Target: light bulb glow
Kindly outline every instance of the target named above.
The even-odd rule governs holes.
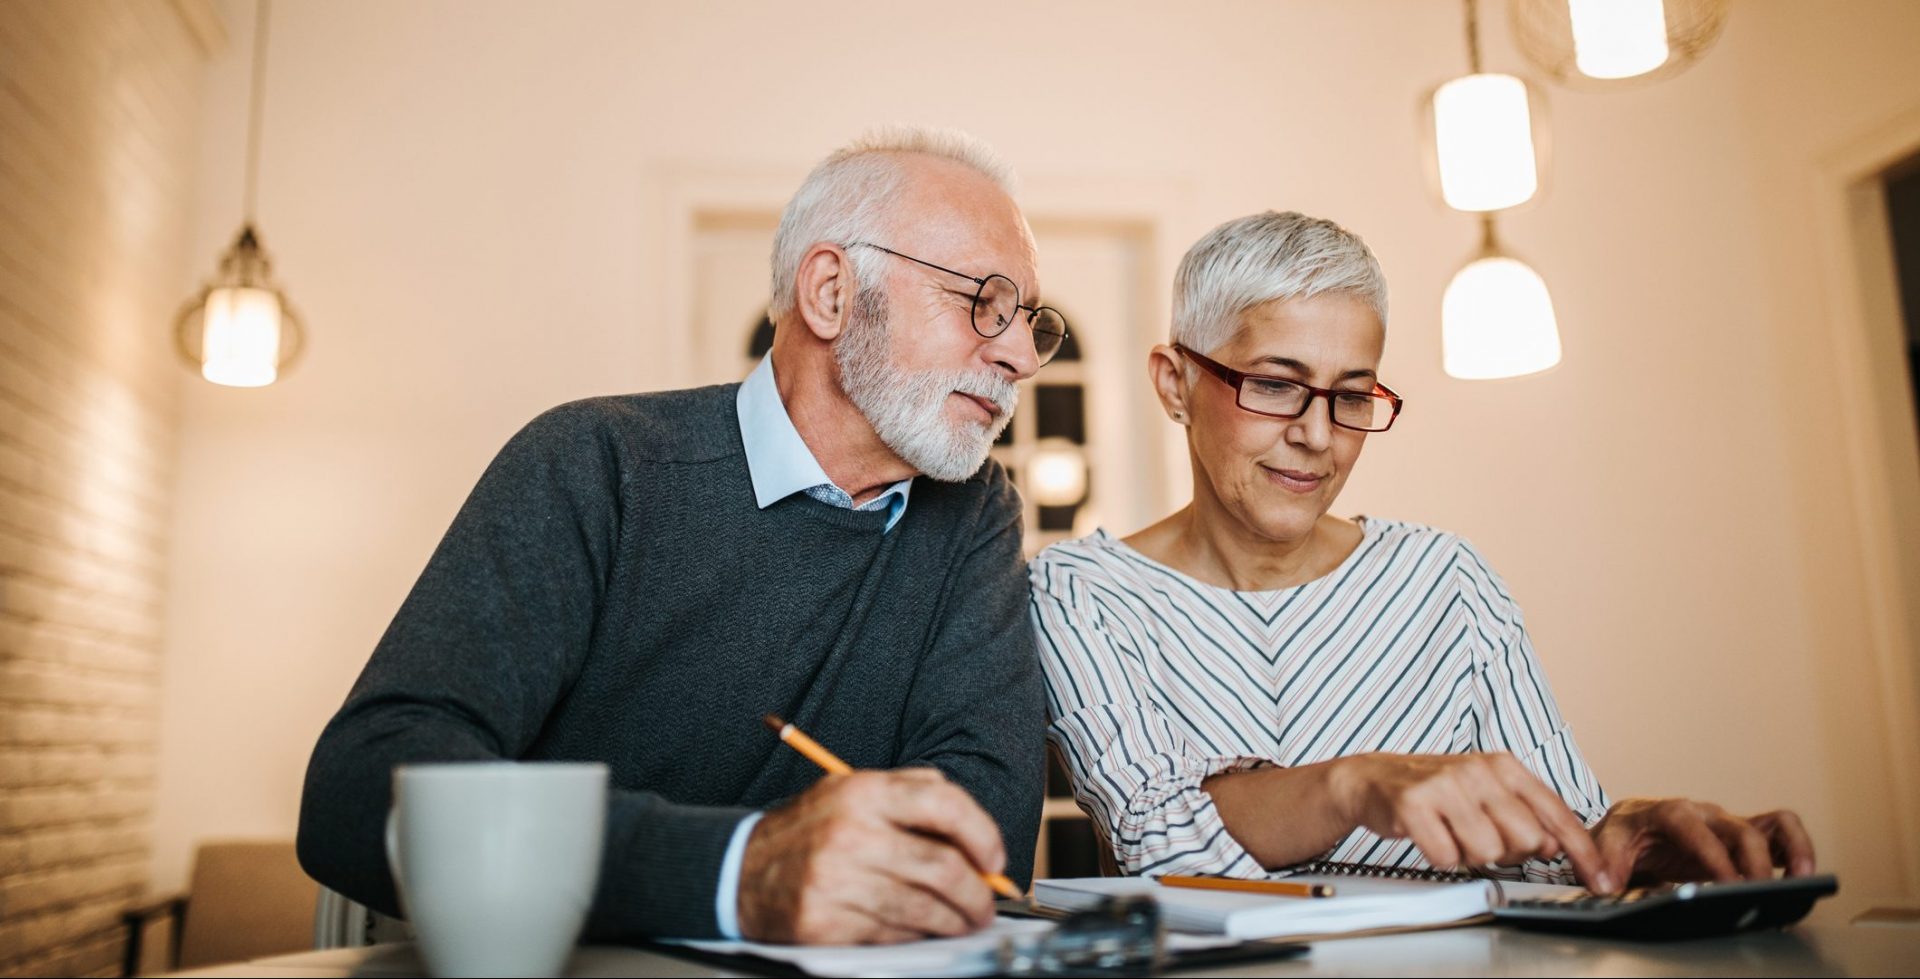
[[[1585,75],[1598,79],[1623,79],[1650,72],[1664,64],[1670,56],[1663,0],[1568,0],[1576,67]]]
[[[1433,124],[1442,196],[1448,206],[1464,211],[1490,211],[1515,206],[1531,198],[1539,186],[1526,83],[1513,75],[1485,73],[1456,78],[1441,86],[1433,95]]]
[[[273,292],[256,288],[235,287],[214,289],[208,294],[205,306],[202,352],[202,376],[208,381],[229,386],[256,387],[268,385],[276,381],[282,330],[280,301]]]
[[[1071,506],[1085,499],[1087,489],[1087,465],[1085,455],[1077,444],[1064,440],[1049,439],[1037,446],[1027,465],[1029,484],[1027,488],[1039,506]]]
[[[1473,261],[1456,274],[1443,295],[1442,310],[1443,367],[1448,375],[1463,379],[1488,379],[1521,376],[1550,368],[1561,360],[1561,346],[1551,299],[1545,281],[1528,265],[1507,256],[1490,256]]]

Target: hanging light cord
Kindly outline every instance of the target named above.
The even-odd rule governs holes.
[[[258,167],[268,29],[271,12],[271,0],[258,0],[256,15],[256,31],[253,54],[253,72],[250,105],[245,185],[244,218],[247,226],[254,222],[257,197]]]
[[[1483,70],[1479,30],[1477,0],[1464,0],[1465,16],[1465,27],[1470,74],[1481,74]],[[1497,243],[1493,212],[1482,212],[1481,217],[1481,252],[1487,255],[1497,253]]]
[[[1482,64],[1478,17],[1478,7],[1477,0],[1464,0],[1466,35],[1470,74],[1482,74]]]

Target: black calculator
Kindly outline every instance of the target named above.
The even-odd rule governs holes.
[[[1822,874],[1754,881],[1682,883],[1631,889],[1619,895],[1597,896],[1581,890],[1546,897],[1509,899],[1493,913],[1501,922],[1525,929],[1642,940],[1673,940],[1720,935],[1739,931],[1783,927],[1804,918],[1818,899],[1837,893],[1837,878]]]

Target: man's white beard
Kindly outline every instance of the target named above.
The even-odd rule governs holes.
[[[938,481],[957,482],[966,480],[983,465],[992,444],[1010,420],[1019,396],[1014,383],[995,373],[958,370],[909,371],[896,366],[890,352],[890,327],[886,296],[877,288],[862,288],[855,296],[846,329],[833,348],[845,393],[867,419],[884,444],[917,471]],[[1000,413],[990,422],[952,421],[946,415],[947,398],[956,391],[987,399],[997,405]]]

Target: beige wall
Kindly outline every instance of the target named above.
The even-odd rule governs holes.
[[[1474,223],[1435,204],[1423,183],[1415,118],[1420,93],[1463,68],[1456,4],[1395,2],[1150,4],[934,4],[286,3],[277,14],[261,205],[265,239],[312,331],[310,358],[283,384],[250,393],[194,384],[184,396],[158,815],[158,876],[179,879],[192,841],[211,834],[291,832],[306,755],[478,472],[506,437],[541,408],[577,396],[681,384],[694,370],[675,230],[689,173],[778,196],[824,151],[878,120],[964,126],[1004,149],[1048,209],[1073,213],[1105,187],[1116,209],[1154,222],[1158,310],[1173,258],[1212,223],[1265,207],[1335,216],[1369,238],[1390,274],[1394,307],[1385,374],[1412,404],[1404,423],[1372,446],[1339,509],[1429,521],[1470,535],[1510,581],[1581,742],[1615,794],[1693,792],[1744,810],[1787,804],[1804,812],[1852,904],[1916,893],[1911,863],[1894,845],[1898,814],[1836,411],[1818,392],[1861,379],[1836,367],[1809,211],[1819,154],[1920,104],[1920,72],[1904,39],[1920,36],[1920,5],[1896,1],[1835,4],[1740,3],[1718,48],[1686,76],[1612,96],[1552,91],[1553,169],[1545,199],[1503,227],[1554,288],[1568,359],[1552,374],[1504,383],[1457,383],[1438,371],[1438,294],[1475,241]],[[197,254],[211,254],[230,233],[245,71],[230,56],[208,78]],[[1495,18],[1488,62],[1518,65]],[[1115,391],[1143,382],[1132,366],[1093,381]],[[1165,505],[1183,478],[1144,471]]]
[[[144,891],[150,874],[164,605],[180,373],[167,327],[189,284],[188,240],[201,72],[220,27],[205,3],[85,2],[0,5],[0,975],[119,974],[122,946],[121,910]]]

